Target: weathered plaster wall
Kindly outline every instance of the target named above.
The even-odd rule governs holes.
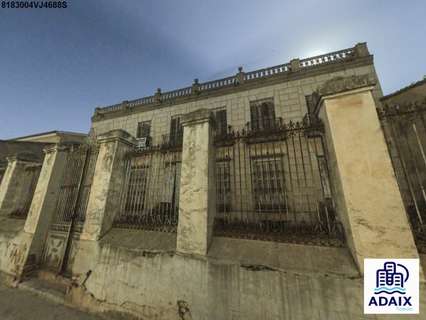
[[[12,277],[16,275],[18,269],[22,267],[26,256],[26,252],[30,242],[31,236],[23,231],[25,220],[17,219],[13,219],[6,217],[0,217],[0,273],[4,273]]]
[[[117,306],[119,310],[138,314],[150,319],[191,319],[178,317],[178,303],[188,306],[192,319],[315,319],[321,320],[344,319],[379,319],[375,316],[363,316],[363,305],[362,280],[347,249],[297,245],[247,240],[220,238],[214,238],[208,256],[204,258],[182,255],[175,252],[175,238],[173,234],[143,231],[112,229],[101,242],[81,241],[74,262],[74,273],[80,275],[79,282],[85,281],[86,292],[92,294],[97,301]],[[426,289],[422,283],[421,304],[421,315],[426,311]],[[413,319],[422,319],[414,316]]]
[[[138,122],[147,121],[151,121],[151,135],[154,139],[154,143],[161,143],[162,135],[169,133],[171,117],[185,114],[198,109],[204,108],[212,110],[226,108],[227,112],[227,123],[238,129],[243,128],[250,119],[250,101],[270,98],[274,99],[276,118],[281,117],[287,122],[291,120],[296,121],[301,120],[307,110],[305,96],[312,94],[318,87],[328,80],[338,76],[348,76],[366,74],[370,74],[373,78],[377,79],[373,64],[365,66],[354,67],[344,70],[297,80],[288,81],[277,84],[209,98],[181,104],[173,105],[167,105],[156,108],[154,110],[144,111],[117,118],[93,122],[92,127],[97,135],[107,132],[114,129],[123,129],[135,136]],[[377,85],[374,94],[377,99],[382,96],[380,85]]]

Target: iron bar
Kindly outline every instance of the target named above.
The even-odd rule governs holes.
[[[274,127],[274,131],[267,135],[259,132],[259,128],[254,127],[255,132],[248,131],[236,132],[227,147],[231,156],[229,160],[230,171],[223,170],[223,149],[219,145],[217,153],[217,190],[225,190],[224,181],[232,181],[232,187],[229,191],[232,210],[229,215],[218,212],[215,225],[215,234],[223,236],[267,240],[296,242],[325,243],[336,245],[343,245],[342,241],[337,238],[335,212],[324,190],[322,178],[328,179],[328,173],[320,173],[321,165],[314,165],[314,159],[318,160],[320,153],[317,149],[323,148],[323,144],[318,144],[316,140],[322,140],[322,136],[310,137],[307,131],[312,129],[303,124],[296,123],[288,126],[282,125]],[[224,202],[224,195],[218,191],[217,198],[218,203]],[[315,143],[312,148],[309,143]]]

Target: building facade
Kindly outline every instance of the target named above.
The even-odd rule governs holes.
[[[14,217],[9,204],[13,190],[27,184],[21,177],[24,167],[9,162],[0,190],[0,274],[11,284],[28,286],[35,277],[65,288],[67,300],[82,308],[97,312],[118,312],[149,319],[362,319],[364,258],[420,258],[423,270],[426,266],[425,250],[417,239],[424,234],[424,229],[414,228],[395,177],[394,167],[376,108],[381,109],[381,89],[374,69],[373,58],[364,42],[351,48],[307,59],[295,59],[283,65],[247,72],[240,68],[235,76],[200,84],[198,79],[189,87],[169,92],[158,91],[152,96],[95,109],[90,138],[83,143],[57,143],[47,148],[28,212]],[[425,281],[421,271],[420,315],[415,318],[421,319],[426,306]]]
[[[192,86],[164,93],[159,89],[155,95],[146,97],[132,101],[126,101],[110,106],[97,108],[92,119],[92,129],[98,135],[116,129],[121,129],[125,130],[135,137],[146,135],[152,137],[154,145],[162,143],[180,133],[179,119],[185,114],[198,109],[205,109],[212,110],[217,116],[219,125],[223,127],[231,126],[233,130],[264,128],[272,125],[266,121],[274,122],[280,120],[286,123],[293,121],[301,121],[308,110],[309,97],[316,89],[327,81],[337,76],[370,75],[377,83],[373,92],[374,97],[378,101],[383,94],[374,68],[373,57],[368,51],[365,43],[350,48],[316,57],[304,59],[295,59],[288,63],[277,66],[249,72],[244,72],[241,67],[235,76],[199,84],[197,78]],[[252,128],[247,128],[248,122]]]

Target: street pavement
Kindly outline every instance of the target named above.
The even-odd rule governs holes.
[[[103,318],[82,312],[78,310],[67,307],[61,304],[58,304],[46,299],[31,292],[26,291],[22,289],[13,289],[0,285],[0,320],[81,320],[106,320]]]

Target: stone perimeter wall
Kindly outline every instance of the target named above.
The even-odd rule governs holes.
[[[100,241],[79,241],[73,266],[74,282],[79,285],[70,292],[70,301],[84,309],[97,312],[118,312],[143,317],[140,319],[248,319],[298,319],[327,320],[378,319],[398,319],[393,316],[363,315],[362,279],[347,249],[246,240],[214,237],[208,256],[203,258],[180,254],[175,251],[176,240],[174,235],[147,231],[113,229]],[[0,262],[8,254],[20,259],[19,246],[25,237],[22,221],[18,220],[2,221],[0,241]],[[424,319],[426,300],[426,286],[421,282],[420,303],[420,314],[409,319]],[[423,268],[426,272],[426,254],[421,257]],[[2,274],[7,266],[0,264]]]
[[[81,241],[73,268],[78,276],[78,283],[86,280],[84,293],[73,297],[85,302],[89,310],[102,300],[120,307],[120,311],[141,315],[143,319],[269,319],[273,320],[288,319],[332,320],[337,319],[379,319],[376,315],[368,316],[363,314],[362,278],[359,274],[347,249],[274,243],[239,239],[214,238],[208,256],[203,258],[176,253],[173,249],[173,236],[152,232],[113,229],[104,239],[97,243]],[[426,312],[426,288],[422,283],[421,292],[421,316]],[[186,307],[186,318],[179,315],[178,306]],[[108,311],[108,306],[104,305],[96,310]],[[88,303],[87,296],[92,296],[96,299]],[[380,319],[395,319],[391,317],[381,317]],[[412,319],[423,319],[419,315]],[[87,270],[92,271],[87,278]]]

